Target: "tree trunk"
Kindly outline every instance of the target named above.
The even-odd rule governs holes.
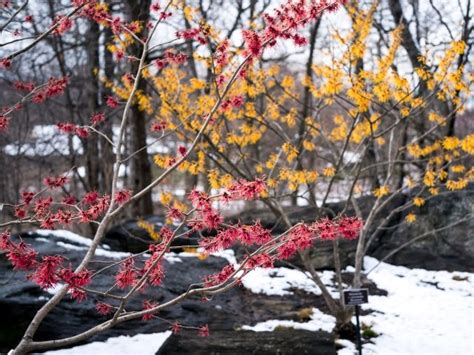
[[[131,161],[130,171],[132,187],[134,192],[138,192],[150,184],[152,179],[151,165],[147,149],[143,149],[146,145],[147,132],[146,129],[146,114],[135,105],[130,111],[131,117],[130,121],[131,135],[130,153],[138,152]],[[128,3],[130,7],[130,18],[139,20],[144,26],[143,30],[140,34],[144,39],[147,35],[148,31],[146,25],[149,20],[149,9],[151,4],[150,0],[135,1],[129,0]],[[131,206],[133,216],[143,216],[149,214],[153,214],[153,207],[151,190]],[[146,93],[146,81],[140,80],[138,84],[138,92]],[[138,62],[132,64],[131,72],[134,73],[137,71]],[[134,51],[136,55],[142,50],[141,46],[137,45]]]

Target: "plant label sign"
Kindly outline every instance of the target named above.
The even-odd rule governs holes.
[[[344,300],[344,304],[347,306],[359,305],[361,304],[368,303],[368,289],[351,289],[343,291]]]

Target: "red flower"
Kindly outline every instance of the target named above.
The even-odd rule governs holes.
[[[180,324],[181,323],[176,322],[172,325],[171,329],[173,333],[173,334],[177,334],[180,333],[180,332],[182,328]]]
[[[209,329],[207,324],[205,325],[204,325],[200,327],[199,326],[199,330],[198,332],[199,336],[204,337],[208,337],[209,335]]]
[[[268,268],[272,268],[274,263],[272,257],[269,255],[265,253],[261,253],[254,256],[249,259],[246,264],[246,268],[248,269],[252,269],[257,267]]]
[[[152,3],[150,7],[150,10],[153,12],[158,12],[161,8],[160,4],[156,2],[154,3]]]
[[[65,176],[61,176],[57,177],[46,177],[43,181],[44,185],[45,185],[51,189],[56,188],[62,187],[63,186],[68,182],[68,178]]]
[[[77,133],[75,134],[81,138],[85,138],[84,139],[89,137],[89,131],[87,127],[76,127],[75,133]]]
[[[338,232],[342,237],[350,240],[357,239],[361,230],[363,226],[363,221],[356,217],[344,217],[338,220],[337,227]]]
[[[11,64],[11,60],[7,58],[4,58],[0,59],[0,69],[6,69],[10,68]]]
[[[181,156],[185,156],[187,152],[187,148],[183,146],[179,146],[178,148],[178,152]]]
[[[34,88],[34,83],[28,82],[27,82],[16,81],[14,84],[16,90],[28,92],[31,92]]]
[[[236,96],[231,99],[231,103],[234,108],[238,108],[242,106],[244,102],[244,98],[240,95]]]
[[[75,124],[71,123],[67,122],[69,123],[58,123],[57,126],[60,131],[64,133],[70,134],[75,133],[76,129],[77,126]]]
[[[7,257],[10,261],[14,267],[14,269],[25,270],[32,269],[36,264],[37,252],[26,245],[25,243],[21,242],[18,244],[13,243],[8,239],[9,235],[4,233],[2,236],[2,249],[9,250]]]
[[[199,243],[202,248],[203,246],[208,253],[219,251],[228,248],[234,244],[239,236],[239,230],[236,228],[229,228],[220,232],[214,237],[205,238],[201,239]]]
[[[70,18],[63,16],[57,16],[54,21],[54,25],[58,24],[58,26],[54,29],[53,33],[57,35],[61,35],[68,31],[72,28],[73,23]]]
[[[97,302],[95,307],[98,313],[102,315],[106,315],[110,313],[112,311],[112,307],[110,304],[101,302]]]
[[[25,191],[23,191],[22,194],[22,198],[25,204],[27,205],[31,204],[30,203],[33,199],[35,195],[33,192]]]
[[[165,121],[161,121],[159,122],[154,122],[151,126],[151,131],[154,132],[159,132],[164,130],[165,128],[166,130],[167,123]]]
[[[0,115],[0,133],[6,131],[8,128],[9,122],[9,118],[8,118],[4,116]]]
[[[35,272],[30,278],[35,282],[42,288],[46,288],[53,287],[59,280],[57,273],[59,267],[63,260],[63,258],[59,256],[44,256],[41,262],[38,266]]]
[[[169,208],[168,213],[167,211],[166,217],[171,219],[175,221],[178,220],[182,220],[184,216],[184,215],[181,211],[176,208]]]
[[[118,103],[117,99],[112,96],[108,96],[106,100],[106,105],[111,108],[115,108],[118,107],[119,103]]]
[[[327,218],[323,219],[321,219],[321,220],[314,223],[311,227],[313,231],[319,235],[321,239],[326,240],[333,240],[337,238],[337,233],[333,222]]]
[[[221,284],[227,281],[232,275],[235,271],[234,266],[232,265],[226,265],[219,273],[207,276],[205,282],[205,287],[210,287]]]
[[[147,300],[146,299],[143,303],[143,309],[145,310],[149,310],[155,308],[158,304],[154,302]],[[149,313],[144,315],[142,317],[143,322],[144,321],[148,321],[154,318],[154,316],[152,313]]]
[[[235,200],[240,199],[248,200],[252,200],[258,198],[262,192],[266,191],[266,182],[262,179],[257,179],[254,181],[248,181],[242,178],[239,182],[230,187],[227,191],[231,198]]]
[[[127,288],[127,287],[135,285],[137,276],[137,272],[134,269],[134,263],[133,259],[127,259],[122,265],[119,272],[115,277],[115,279],[117,286],[121,289]]]
[[[9,232],[3,232],[1,233],[0,234],[0,249],[3,250],[10,250],[13,246],[14,245],[10,240],[11,235],[10,234]]]
[[[75,205],[77,202],[77,200],[75,196],[69,195],[64,197],[62,202],[65,204],[71,205]]]
[[[99,196],[98,192],[94,191],[90,191],[92,192],[89,192],[83,197],[82,202],[83,203],[87,205],[89,205],[94,204],[97,200]]]
[[[103,113],[95,113],[91,118],[90,120],[92,125],[97,125],[105,121],[105,114]]]
[[[129,190],[123,190],[115,192],[114,201],[119,204],[123,204],[129,200],[130,200],[131,196],[131,191]]]
[[[296,244],[294,242],[290,241],[284,244],[278,248],[277,253],[278,251],[278,259],[283,260],[289,259],[290,258],[296,254],[297,250]]]
[[[91,283],[91,273],[89,270],[85,269],[77,273],[75,273],[69,268],[65,269],[62,269],[58,274],[58,276],[72,288],[75,288],[84,287]]]
[[[258,57],[261,55],[262,51],[262,41],[260,37],[256,32],[249,30],[243,30],[242,33],[245,45],[246,50],[244,54],[249,55],[252,57]]]
[[[158,262],[157,265],[153,266],[157,259],[161,254],[161,252],[157,252],[159,253],[154,253],[145,263],[143,270],[144,272],[148,272],[150,269],[150,273],[148,275],[148,282],[153,286],[159,286],[162,282],[165,276],[164,270],[162,265]]]
[[[84,291],[80,289],[76,288],[72,288],[71,290],[70,288],[71,299],[73,299],[80,303],[87,299],[87,293]]]
[[[15,210],[15,216],[19,218],[20,219],[24,219],[27,215],[27,214],[26,210],[20,207],[16,207]]]

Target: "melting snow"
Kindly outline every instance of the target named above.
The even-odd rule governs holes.
[[[154,355],[171,334],[171,330],[166,332],[150,334],[141,334],[133,336],[124,336],[112,337],[103,342],[95,342],[84,345],[74,347],[69,349],[51,351],[44,353],[50,355],[82,355],[86,354],[103,355],[128,355],[133,354],[148,355]]]
[[[243,286],[255,293],[260,294],[283,296],[293,294],[292,289],[300,289],[313,294],[319,295],[322,293],[308,275],[298,270],[281,267],[272,269],[262,268],[257,268],[246,275],[242,280]],[[321,275],[323,282],[328,285],[332,284],[331,280],[334,275],[334,272],[328,271],[324,271]],[[330,289],[334,295],[338,295],[336,291],[330,287]]]
[[[257,332],[274,331],[277,327],[281,327],[299,329],[305,330],[316,331],[322,330],[327,332],[331,332],[335,325],[335,319],[333,316],[323,313],[317,309],[314,308],[311,316],[311,320],[303,323],[290,320],[270,320],[265,322],[259,323],[253,326],[243,326],[242,329],[247,330],[251,330]]]
[[[364,355],[443,355],[447,354],[466,355],[474,355],[474,308],[473,293],[474,277],[473,273],[438,271],[431,271],[420,269],[414,269],[382,263],[373,269],[378,264],[378,260],[367,256],[364,261],[365,270],[372,270],[368,276],[379,288],[388,291],[388,296],[369,296],[369,303],[361,307],[375,312],[361,317],[361,322],[371,327],[379,336],[372,339],[372,343],[364,345]],[[243,279],[244,286],[255,293],[284,296],[290,294],[293,287],[316,294],[320,294],[319,290],[301,271],[283,268],[257,269]],[[308,323],[302,323],[286,320],[273,320],[242,328],[257,331],[272,331],[278,326],[292,327],[298,329],[317,330],[321,329],[330,331],[334,325],[334,318],[325,314],[323,317],[312,318]],[[352,355],[356,353],[355,345],[347,340],[337,340],[338,344],[345,347],[338,352],[339,355]],[[334,273],[326,271],[322,273],[324,284],[330,284]],[[333,294],[337,295],[332,288]]]

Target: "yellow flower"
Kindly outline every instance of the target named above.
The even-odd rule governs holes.
[[[458,137],[446,137],[443,141],[442,143],[443,147],[447,150],[453,150],[459,147],[460,143],[461,143]]]
[[[413,204],[418,207],[424,206],[425,202],[424,198],[420,197],[415,197],[413,200]]]
[[[288,162],[292,162],[298,155],[299,152],[298,151],[295,147],[288,143],[285,143],[282,147],[283,151],[286,153]]]
[[[142,229],[143,229],[147,232],[151,239],[152,239],[155,241],[159,240],[160,239],[160,235],[154,229],[154,225],[151,224],[143,220],[139,220],[137,223],[137,226]]]
[[[303,141],[303,146],[305,150],[310,151],[314,151],[316,148],[315,144],[313,142],[306,140]]]
[[[470,134],[463,139],[461,145],[462,150],[463,150],[469,154],[472,155],[474,155],[474,134]]]
[[[326,167],[323,171],[323,175],[327,177],[331,177],[335,175],[336,171],[337,170],[333,167]]]
[[[469,180],[464,178],[456,181],[454,180],[448,180],[446,183],[446,185],[447,189],[451,191],[464,189],[468,184]]]
[[[416,221],[416,216],[415,214],[410,212],[405,218],[405,219],[408,223],[412,223]]]
[[[378,188],[373,191],[374,196],[378,198],[388,195],[390,192],[389,186],[385,185]]]
[[[433,187],[435,184],[435,182],[436,176],[434,172],[430,170],[431,171],[426,171],[426,172],[423,179],[424,184],[429,187]]]
[[[167,193],[162,193],[160,196],[160,202],[164,205],[169,205],[171,202],[173,197],[171,193],[169,192],[165,192]]]

